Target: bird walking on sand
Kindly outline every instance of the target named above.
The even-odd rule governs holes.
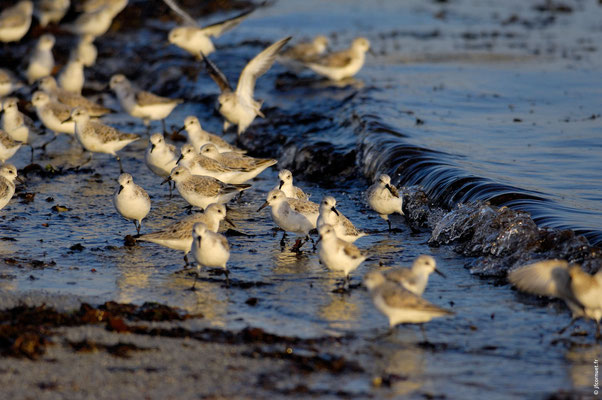
[[[238,126],[237,131],[238,135],[242,134],[254,120],[256,116],[265,117],[260,109],[263,102],[254,100],[253,97],[256,80],[270,69],[274,62],[277,54],[281,49],[292,37],[287,37],[276,42],[265,49],[252,59],[244,68],[240,75],[237,86],[234,92],[226,78],[213,62],[201,54],[209,74],[219,87],[222,93],[218,96],[219,110],[225,121],[223,127],[224,133],[232,123]]]
[[[391,229],[391,223],[388,216],[393,213],[397,213],[404,215],[402,208],[403,200],[401,195],[395,186],[391,184],[391,178],[385,174],[381,174],[373,185],[369,187],[366,193],[368,204],[372,209],[378,213],[380,217],[387,221],[389,228],[389,232]]]
[[[141,187],[135,183],[131,175],[127,173],[122,173],[118,179],[119,186],[114,193],[113,200],[114,205],[119,214],[125,218],[134,222],[138,235],[140,234],[141,222],[149,213],[151,206],[150,198],[147,192]]]

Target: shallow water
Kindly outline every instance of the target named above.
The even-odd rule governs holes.
[[[311,193],[314,202],[327,193],[337,198],[338,208],[358,226],[374,233],[355,242],[373,256],[351,275],[356,285],[366,271],[408,264],[419,254],[432,253],[448,279],[433,276],[424,297],[456,312],[456,316],[430,322],[425,329],[433,347],[417,345],[423,339],[417,327],[401,327],[386,337],[387,321],[374,308],[366,291],[358,287],[343,295],[331,292],[340,277],[323,269],[309,245],[301,257],[281,249],[268,210],[255,212],[277,180],[277,169],[266,170],[239,201],[232,203],[230,217],[245,236],[229,235],[232,288],[225,288],[222,276],[203,271],[196,292],[187,291],[195,278],[183,269],[182,254],[147,243],[125,248],[123,236],[135,233],[133,224],[119,217],[111,203],[119,166],[110,156],[98,155],[80,171],[49,177],[29,174],[24,191],[37,193],[28,205],[16,198],[1,213],[1,237],[17,239],[0,241],[0,288],[14,292],[44,291],[74,294],[100,302],[111,299],[123,302],[161,302],[206,315],[197,324],[235,330],[250,325],[288,336],[350,335],[349,352],[367,371],[360,376],[345,376],[336,383],[307,379],[313,390],[336,385],[360,397],[429,396],[473,398],[486,391],[488,398],[538,398],[563,390],[589,396],[593,369],[588,367],[602,352],[601,346],[590,346],[592,325],[581,323],[590,336],[553,346],[554,332],[571,319],[562,303],[542,303],[511,290],[507,284],[473,277],[464,266],[472,262],[446,247],[428,248],[429,232],[412,233],[402,218],[393,217],[394,233],[385,232],[386,223],[367,209],[361,195],[369,183],[361,176],[390,171],[401,184],[422,184],[434,199],[446,205],[473,200],[490,200],[529,211],[544,226],[576,228],[596,244],[602,239],[600,114],[599,50],[586,50],[601,27],[601,7],[577,1],[573,14],[557,15],[555,22],[546,22],[545,14],[517,4],[497,6],[497,2],[454,2],[446,6],[420,2],[344,2],[281,2],[256,11],[251,18],[216,42],[224,48],[211,57],[232,81],[248,59],[266,43],[290,33],[301,39],[336,31],[332,46],[339,49],[360,31],[370,39],[376,52],[351,86],[331,87],[306,75],[308,86],[300,85],[278,65],[258,82],[257,97],[265,100],[266,121],[257,121],[243,141],[267,142],[264,149],[253,146],[254,154],[270,153],[301,174],[296,183]],[[121,71],[137,78],[138,85],[188,100],[168,118],[168,125],[179,125],[187,114],[198,115],[206,129],[218,132],[222,122],[211,107],[218,87],[202,72],[196,80],[195,63],[173,46],[137,55],[151,64],[147,67],[111,53],[108,40],[130,39],[133,49],[162,41],[174,21],[153,21],[146,29],[112,33],[98,42],[105,59],[95,68],[96,80]],[[150,194],[154,205],[142,228],[146,233],[184,216],[185,201],[176,195],[170,200],[166,186],[144,166],[143,154],[147,141],[145,137],[122,152],[123,165]],[[49,147],[49,155],[35,161],[42,165],[77,165],[87,158],[64,136]],[[314,170],[301,149],[321,147],[346,159],[334,167],[338,177],[331,179]],[[105,119],[127,132],[145,132],[140,123],[118,114]],[[372,388],[372,376],[393,376],[391,387]],[[536,26],[536,30],[523,23],[502,24],[513,12]],[[21,168],[28,164],[28,151],[22,151],[11,161]],[[108,95],[102,95],[108,106],[119,107]],[[54,205],[67,206],[68,212],[51,211]],[[433,15],[447,9],[443,21]],[[30,260],[44,260],[48,265],[31,264]],[[246,303],[256,297],[255,307]]]

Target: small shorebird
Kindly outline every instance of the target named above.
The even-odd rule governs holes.
[[[602,318],[602,269],[592,276],[582,270],[580,266],[563,260],[545,260],[522,267],[512,271],[508,274],[509,281],[522,291],[534,294],[562,299],[571,311],[572,315],[571,322],[558,333],[562,333],[580,318],[592,319],[596,324],[596,341],[600,340],[600,322]]]
[[[145,153],[145,163],[152,172],[160,177],[165,178],[169,176],[172,170],[176,167],[178,156],[174,145],[166,143],[164,136],[158,132],[150,136],[149,145]]]
[[[212,177],[226,183],[236,184],[245,182],[242,170],[228,167],[215,160],[196,152],[191,144],[184,144],[180,150],[181,155],[178,160],[178,165],[185,167],[194,175],[200,175]]]
[[[90,67],[94,65],[96,61],[97,57],[97,50],[94,44],[95,37],[91,35],[88,34],[80,36],[77,46],[75,50],[75,56],[79,58],[82,62],[85,67]]]
[[[55,64],[54,55],[53,57],[52,49],[55,43],[55,37],[50,34],[44,34],[39,38],[35,48],[30,58],[26,73],[29,85],[42,78],[51,75]]]
[[[91,121],[87,110],[82,107],[76,107],[71,113],[70,117],[64,122],[75,121],[75,135],[77,139],[84,148],[86,150],[92,153],[96,152],[100,153],[111,154],[116,158],[119,164],[121,173],[123,173],[123,169],[120,157],[115,153],[129,144],[141,138],[135,134],[121,132],[114,128],[97,121]]]
[[[111,112],[111,110],[95,103],[82,96],[79,94],[68,91],[59,87],[56,81],[53,77],[49,76],[40,80],[39,89],[46,93],[53,99],[72,108],[79,107],[83,107],[87,109],[90,116],[93,117],[99,117]]]
[[[14,156],[15,154],[20,148],[22,144],[21,142],[14,141],[8,133],[0,129],[0,163],[3,164],[7,160]]]
[[[37,91],[33,93],[31,102],[36,110],[37,117],[47,129],[51,130],[54,134],[53,138],[41,146],[43,149],[49,144],[56,139],[58,133],[64,133],[73,136],[75,133],[75,122],[69,120],[71,111],[71,107],[53,100],[50,97],[47,93],[41,91]]]
[[[133,177],[127,173],[122,173],[118,179],[119,186],[116,190],[113,197],[113,203],[118,213],[126,219],[133,221],[136,227],[137,233],[139,236],[141,227],[141,222],[149,213],[151,206],[151,201],[147,192],[141,187],[134,183]]]
[[[436,268],[436,262],[433,257],[426,255],[421,255],[414,261],[411,268],[400,268],[388,270],[384,274],[387,279],[401,285],[416,295],[421,296],[424,292],[428,283],[429,275],[434,272],[445,278],[445,275]]]
[[[387,280],[383,274],[377,271],[372,271],[364,276],[364,284],[368,289],[372,297],[374,304],[379,311],[388,317],[391,329],[396,325],[405,323],[422,324],[429,321],[434,318],[452,315],[455,313],[439,307],[406,289],[402,286]],[[424,329],[421,324],[421,328],[424,335]]]
[[[147,127],[151,120],[161,120],[164,133],[166,132],[165,119],[172,112],[175,107],[183,102],[184,100],[161,97],[149,92],[136,90],[125,76],[121,74],[117,74],[112,76],[110,80],[110,88],[114,90],[123,109],[132,116],[137,118],[141,118]]]
[[[320,236],[318,243],[318,255],[321,262],[329,269],[335,271],[342,271],[344,274],[345,282],[349,287],[349,274],[356,269],[362,262],[366,260],[367,255],[363,253],[354,245],[337,237],[333,226],[326,224],[318,228]]]
[[[256,116],[265,117],[260,110],[262,102],[254,100],[253,97],[256,80],[270,69],[274,62],[277,54],[280,50],[292,37],[287,37],[276,42],[265,49],[252,59],[244,68],[240,75],[237,86],[236,91],[233,91],[225,76],[208,58],[201,54],[209,74],[219,87],[222,93],[218,96],[219,108],[219,112],[225,119],[223,128],[224,132],[233,124],[238,126],[237,131],[238,135],[242,134],[253,121]]]
[[[179,193],[191,206],[195,206],[204,209],[211,203],[226,203],[236,196],[238,193],[251,187],[249,184],[227,184],[211,177],[198,175],[192,175],[190,171],[186,168],[181,166],[177,166],[163,183],[173,180]]]
[[[280,190],[274,189],[269,192],[265,202],[257,211],[258,212],[267,206],[271,206],[271,216],[276,225],[285,231],[280,244],[283,246],[286,232],[292,232],[304,236],[305,241],[310,240],[309,233],[311,230],[316,228],[317,221],[319,214],[319,206],[315,203],[305,200],[301,200],[289,198]],[[297,252],[303,244],[302,240],[298,238],[291,251]]]
[[[34,130],[35,128],[33,121],[28,117],[19,111],[18,106],[18,99],[14,97],[9,97],[3,100],[2,107],[3,112],[2,119],[2,128],[13,140],[30,146],[31,152],[31,161],[33,161],[33,147],[31,144],[30,130]]]
[[[13,92],[13,91],[22,86],[14,77],[12,73],[5,69],[0,68],[0,98],[7,96]]]
[[[28,0],[24,1],[21,1],[14,5],[15,6],[5,8],[0,14],[0,42],[11,42],[20,41],[28,31],[31,25],[33,9],[33,2]]]
[[[368,188],[366,195],[369,206],[380,215],[380,217],[387,221],[390,231],[391,229],[391,224],[388,215],[395,213],[404,214],[402,209],[403,201],[402,197],[395,186],[391,184],[391,180],[389,176],[385,174],[381,174],[373,185]]]
[[[0,209],[4,208],[8,203],[13,196],[15,191],[15,181],[20,179],[17,174],[17,170],[15,166],[11,164],[6,164],[0,167]]]
[[[204,223],[200,222],[194,224],[192,231],[193,240],[190,252],[197,266],[197,278],[202,266],[212,268],[223,268],[226,278],[226,284],[229,285],[229,273],[226,264],[230,256],[230,248],[227,240],[224,235],[210,231]],[[191,289],[194,290],[196,279]]]
[[[236,147],[227,142],[219,136],[208,132],[202,129],[201,125],[197,117],[193,116],[188,116],[184,121],[184,126],[179,130],[186,130],[188,139],[188,143],[192,144],[197,153],[203,145],[208,143],[212,143],[217,147],[219,151],[231,151],[243,154],[247,152]]]
[[[246,156],[236,152],[219,152],[216,146],[211,143],[203,145],[200,149],[200,154],[212,159],[229,168],[237,169],[241,170],[244,176],[244,181],[243,182],[254,178],[270,166],[275,165],[278,161],[275,159],[253,158],[255,157]]]
[[[66,90],[66,91],[80,95],[85,82],[84,71],[84,66],[82,60],[79,59],[75,53],[73,53],[68,62],[61,71],[58,77],[58,83],[62,89]]]
[[[285,193],[286,197],[295,199],[304,200],[309,200],[310,195],[305,193],[304,193],[302,189],[293,185],[293,176],[291,172],[286,169],[280,170],[278,175],[279,179],[279,184],[274,188],[282,191]]]
[[[106,33],[110,27],[116,15],[120,13],[124,9],[127,4],[128,0],[119,0],[115,1],[111,1],[95,2],[96,4],[83,13],[71,24],[64,26],[73,33],[80,36],[88,34],[97,37]]]
[[[41,0],[37,9],[35,13],[37,16],[42,27],[46,27],[50,23],[58,24],[67,12],[70,6],[70,0]]]
[[[140,236],[137,240],[150,242],[176,250],[185,252],[184,260],[188,265],[187,255],[190,251],[192,243],[192,228],[196,223],[201,222],[205,224],[208,230],[214,232],[218,232],[221,220],[224,220],[234,227],[234,223],[228,219],[225,204],[220,204],[212,203],[202,212],[188,216],[181,220],[171,224],[158,231]]]
[[[305,63],[306,66],[318,74],[326,77],[332,80],[337,81],[352,77],[361,69],[365,61],[365,53],[370,49],[370,42],[365,38],[359,37],[354,40],[350,48],[346,50],[332,53],[314,61]]]
[[[324,225],[331,225],[334,230],[337,237],[347,242],[352,243],[359,238],[364,236],[367,234],[360,231],[352,224],[350,220],[337,210],[336,205],[336,200],[331,196],[325,196],[320,203],[320,214],[317,223],[317,227],[319,228]]]
[[[328,44],[328,38],[322,35],[318,35],[310,42],[305,42],[299,43],[286,49],[278,56],[278,60],[291,60],[297,62],[309,62],[314,60],[326,51]]]

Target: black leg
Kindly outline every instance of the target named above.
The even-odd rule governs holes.
[[[227,287],[231,286],[230,285],[229,276],[229,272],[226,268],[225,270],[226,284]]]
[[[186,253],[183,258],[185,262],[185,266],[186,268],[189,264],[188,260],[187,253]]]
[[[283,234],[280,242],[280,246],[283,248],[284,248],[286,244],[285,240],[287,236],[286,233],[286,231],[283,231]]]
[[[55,133],[54,137],[47,142],[40,146],[40,150],[41,148],[45,154],[46,151],[46,147],[55,140],[57,139],[57,135]]]
[[[119,164],[120,172],[120,173],[124,173],[123,166],[122,168],[122,163],[120,158],[117,154],[116,157],[116,158]]]
[[[426,332],[424,326],[424,324],[420,324],[420,326],[423,337],[424,342],[428,342],[428,340],[426,336]]]
[[[187,205],[189,206],[185,206],[184,209],[187,210],[188,214],[192,214],[192,210],[193,206],[191,205]]]
[[[161,122],[162,122],[163,134],[165,137],[168,133],[166,128],[166,124],[165,119],[162,119]]]
[[[195,279],[194,282],[192,286],[189,290],[194,291],[197,289],[195,287],[199,276],[198,271],[197,271],[195,275]]]
[[[392,226],[391,223],[389,219],[387,219],[388,227],[389,232],[393,231],[392,230]]]
[[[582,317],[579,316],[573,316],[569,324],[560,330],[559,329],[558,334],[562,334],[563,333],[570,327],[578,320]]]
[[[30,145],[31,155],[30,160],[30,164],[32,164],[34,159],[34,148],[30,143],[29,147]]]
[[[137,233],[139,237],[140,234],[141,226],[141,222],[142,221],[138,222],[137,227]]]

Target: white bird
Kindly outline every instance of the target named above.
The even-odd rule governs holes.
[[[368,204],[372,209],[378,213],[380,217],[387,221],[390,231],[391,229],[391,224],[388,215],[395,213],[404,214],[402,209],[403,201],[402,197],[395,186],[391,184],[391,180],[389,176],[385,174],[381,174],[373,185],[369,187],[366,193]]]
[[[119,187],[115,190],[113,198],[113,203],[118,213],[126,219],[133,221],[136,227],[137,233],[139,236],[141,227],[141,222],[149,213],[151,206],[151,201],[147,192],[141,187],[134,183],[133,177],[127,173],[122,173],[118,179]]]
[[[125,76],[121,74],[117,74],[112,76],[110,80],[110,88],[115,91],[120,103],[124,110],[133,117],[142,119],[145,125],[148,126],[151,120],[161,120],[162,122],[164,133],[166,132],[165,119],[172,112],[175,107],[183,102],[184,100],[161,97],[149,92],[136,90]]]
[[[14,156],[15,154],[20,148],[22,144],[13,140],[8,133],[0,129],[0,164],[2,164],[7,160]]]
[[[602,269],[592,276],[582,270],[580,266],[563,260],[547,260],[528,265],[511,271],[508,276],[509,281],[522,291],[534,294],[562,299],[571,311],[572,319],[568,326],[562,329],[559,333],[563,332],[577,320],[581,318],[593,319],[596,324],[596,340],[601,339],[600,328],[600,322],[602,318]]]
[[[8,97],[3,101],[2,106],[3,113],[2,118],[2,128],[13,140],[30,146],[33,159],[33,148],[31,145],[30,130],[34,129],[33,121],[28,117],[19,111],[18,106],[18,99],[14,97]]]
[[[180,150],[181,155],[178,160],[178,164],[185,167],[194,175],[200,175],[212,177],[226,183],[233,183],[231,184],[243,183],[247,180],[244,172],[240,169],[229,168],[229,167],[223,165],[219,162],[196,152],[195,152],[191,144],[184,144]]]
[[[249,184],[226,184],[212,177],[197,175],[192,175],[188,169],[179,165],[172,171],[170,175],[163,183],[173,180],[179,193],[191,206],[195,206],[204,209],[211,203],[216,203],[221,204],[226,203],[235,197],[238,193],[251,187]]]
[[[150,242],[176,250],[185,252],[184,259],[188,265],[187,254],[190,252],[192,243],[192,229],[195,223],[203,222],[211,232],[218,232],[221,220],[225,220],[234,227],[234,222],[228,219],[225,205],[212,203],[202,212],[188,216],[181,220],[171,224],[158,231],[140,236],[137,240]]]
[[[217,38],[227,31],[234,28],[244,20],[253,10],[248,11],[231,18],[203,27],[199,26],[195,20],[186,13],[172,0],[164,0],[166,4],[185,20],[186,25],[174,28],[168,33],[168,41],[173,44],[183,49],[192,55],[200,59],[201,54],[208,55],[216,50],[211,40],[211,36]]]
[[[15,166],[10,164],[6,164],[0,167],[0,209],[4,208],[8,203],[13,196],[15,191],[15,180],[18,180],[17,170]]]
[[[71,135],[75,135],[75,123],[72,121],[65,121],[70,117],[71,107],[61,103],[51,100],[50,96],[46,93],[41,91],[35,91],[32,96],[32,103],[35,108],[38,118],[46,128],[54,132],[55,134],[54,139],[57,133],[65,133]],[[45,147],[49,142],[41,147]]]
[[[50,76],[40,79],[39,89],[48,94],[51,98],[72,108],[79,107],[83,107],[87,109],[90,116],[93,117],[99,117],[111,112],[111,110],[95,103],[80,95],[81,94],[74,93],[58,87],[56,80],[53,77]]]
[[[256,116],[265,117],[260,110],[262,103],[253,99],[254,89],[256,81],[259,77],[267,72],[273,64],[277,54],[280,50],[292,37],[287,37],[276,42],[265,49],[256,56],[246,65],[241,73],[237,84],[236,91],[233,91],[226,78],[223,74],[208,58],[201,55],[204,61],[209,74],[219,87],[222,93],[218,96],[219,107],[219,111],[225,120],[223,130],[226,131],[231,123],[238,126],[237,134],[242,134],[253,121]]]
[[[33,9],[33,2],[28,0],[19,2],[15,5],[4,9],[0,14],[0,41],[5,42],[11,42],[20,41],[30,28],[31,24]]]
[[[70,0],[40,0],[36,13],[38,17],[41,26],[46,27],[50,23],[58,24],[67,12],[70,6]]]
[[[321,262],[329,269],[335,271],[343,271],[345,280],[349,284],[349,274],[353,271],[367,258],[366,254],[362,253],[356,246],[337,237],[334,229],[331,225],[325,224],[318,228],[320,236],[318,243],[318,255]]]
[[[13,92],[13,91],[22,86],[20,83],[18,83],[11,72],[5,69],[0,68],[0,98],[7,96]]]
[[[200,222],[194,225],[192,232],[193,240],[190,252],[193,258],[196,263],[198,272],[200,272],[201,266],[212,268],[223,268],[226,278],[226,283],[229,284],[229,273],[226,265],[230,256],[230,248],[227,240],[224,235],[210,231],[204,223]],[[194,284],[192,288],[194,291]]]
[[[39,79],[51,75],[55,64],[54,55],[53,57],[52,49],[55,43],[55,37],[50,34],[45,34],[40,37],[32,54],[29,60],[29,64],[26,73],[29,84],[33,83]]]
[[[68,62],[61,71],[58,77],[58,83],[62,89],[80,95],[85,82],[83,62],[73,53]]]
[[[277,58],[279,62],[288,68],[294,71],[299,71],[305,68],[304,62],[305,63],[317,60],[319,56],[323,54],[326,50],[328,45],[328,40],[325,36],[319,35],[314,38],[311,42],[302,42],[283,50]]]
[[[429,321],[434,318],[453,315],[454,313],[437,306],[397,284],[387,280],[383,274],[377,271],[372,271],[364,276],[364,284],[369,290],[376,308],[389,319],[390,328],[399,324],[406,323],[421,324]]]
[[[121,132],[114,128],[97,121],[91,121],[87,110],[82,107],[77,107],[72,110],[70,117],[64,122],[71,121],[75,121],[75,135],[77,139],[84,148],[86,150],[92,153],[96,152],[100,153],[111,154],[116,158],[119,164],[121,173],[123,170],[120,157],[115,153],[122,149],[127,145],[141,138],[135,134]]]
[[[197,117],[193,116],[189,116],[184,120],[184,124],[180,131],[185,130],[188,138],[188,143],[192,144],[196,152],[205,144],[212,143],[217,146],[219,151],[234,151],[243,154],[247,152],[236,147],[227,142],[219,136],[208,132],[202,129],[201,125]]]
[[[332,80],[337,81],[352,77],[361,69],[365,61],[365,53],[370,49],[370,42],[365,38],[360,37],[355,39],[349,49],[329,54],[322,58],[305,64],[309,68],[318,74],[326,77]]]
[[[276,225],[286,232],[291,232],[305,237],[305,241],[309,240],[309,231],[316,228],[317,221],[319,214],[319,206],[315,203],[305,200],[301,200],[289,198],[280,190],[274,189],[269,192],[265,202],[257,211],[258,212],[267,206],[271,206],[271,216]],[[296,243],[293,247],[291,251],[298,251],[303,243],[298,239]],[[281,241],[282,246],[285,235]]]
[[[77,46],[75,50],[75,56],[80,59],[85,67],[90,67],[94,65],[96,61],[97,57],[97,49],[93,43],[96,38],[92,35],[87,34],[80,36]]]
[[[331,196],[325,196],[320,203],[320,213],[317,222],[317,227],[319,228],[324,225],[331,225],[334,230],[337,237],[347,242],[352,243],[360,237],[366,236],[366,233],[360,231],[340,212],[336,209],[336,200]]]
[[[434,272],[445,278],[445,275],[436,268],[436,262],[433,257],[426,255],[421,255],[414,261],[411,268],[400,268],[388,270],[384,274],[387,279],[401,285],[416,295],[421,296],[424,292],[428,283],[429,275]]]
[[[176,166],[178,158],[175,146],[166,142],[164,136],[159,133],[155,133],[150,138],[149,145],[147,148],[145,155],[145,163],[152,172],[160,177],[165,178],[169,176],[171,172]]]
[[[89,11],[83,13],[71,24],[66,26],[71,32],[77,35],[84,35],[88,34],[97,37],[102,35],[107,32],[111,25],[115,16],[120,13],[127,4],[127,0],[119,0],[115,1],[106,1],[101,4],[97,5]]]
[[[199,153],[200,154],[219,162],[227,167],[241,169],[252,173],[253,175],[249,180],[260,174],[263,170],[279,162],[275,159],[257,158],[230,151],[219,152],[217,146],[212,143],[209,143],[202,146]]]
[[[309,200],[310,195],[305,193],[304,193],[302,189],[293,185],[293,176],[291,172],[286,169],[280,170],[278,175],[279,179],[279,184],[273,189],[279,189],[285,193],[286,197],[295,199],[304,200]]]

